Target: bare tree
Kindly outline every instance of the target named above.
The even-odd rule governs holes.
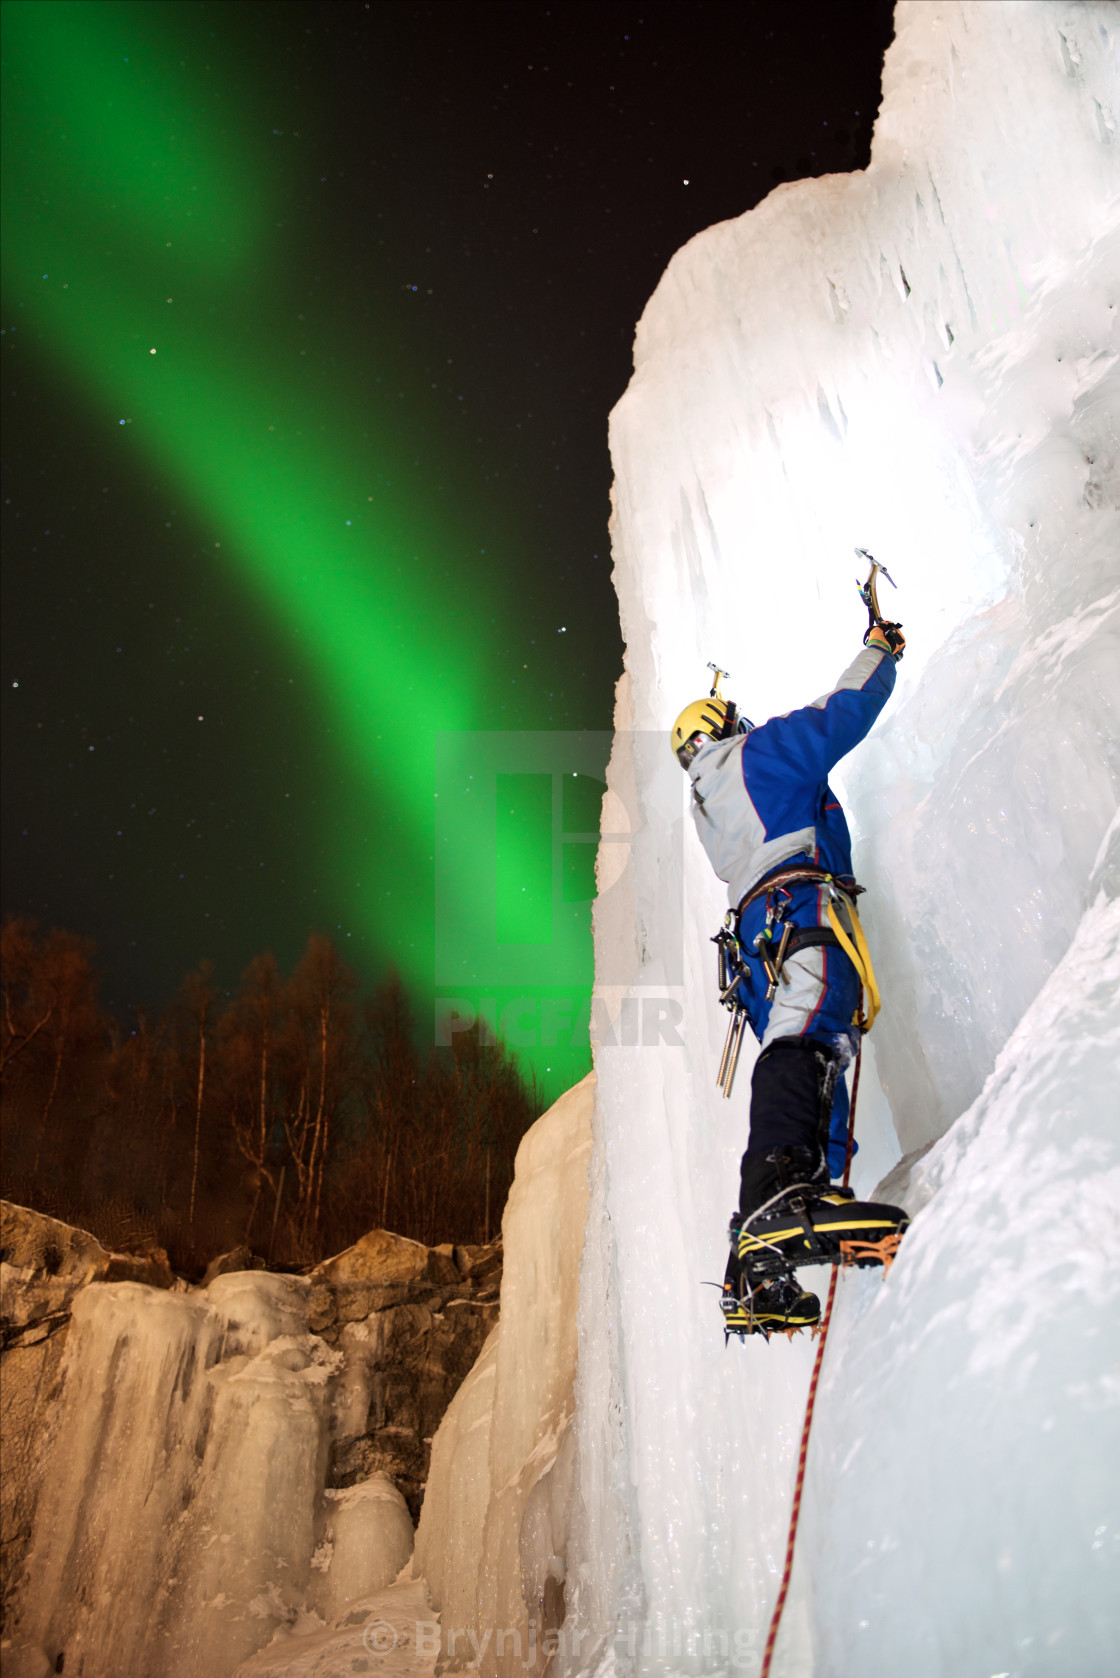
[[[26,1122],[31,1120],[31,1103],[38,1109],[34,1122],[35,1146],[31,1174],[37,1177],[61,1088],[73,1089],[93,1059],[106,1055],[108,1023],[97,1005],[92,943],[54,927],[39,939],[34,921],[8,921],[2,931],[3,1013],[0,1049],[6,1086],[17,1074],[24,1087],[20,1107]]]
[[[193,1033],[197,1048],[197,1079],[195,1089],[195,1118],[188,1219],[188,1223],[192,1228],[194,1223],[200,1147],[202,1112],[206,1078],[207,1042],[211,1024],[211,1014],[215,1000],[213,981],[213,963],[205,958],[193,973],[187,975],[182,988],[182,1003],[193,1027]]]
[[[278,1075],[275,1063],[278,1039],[282,1038],[285,1006],[284,986],[274,957],[268,953],[254,958],[244,972],[240,991],[221,1021],[222,1056],[232,1129],[236,1146],[253,1172],[254,1194],[246,1225],[246,1241],[250,1235],[265,1182],[277,1193],[277,1175],[269,1164],[274,1151],[274,1088]]]
[[[319,1224],[322,1190],[332,1137],[332,1125],[353,1085],[356,1055],[353,1009],[349,1001],[357,983],[330,940],[313,933],[289,983],[289,1038],[302,1065],[296,1115],[287,1128],[302,1204],[301,1227],[304,1237]]]

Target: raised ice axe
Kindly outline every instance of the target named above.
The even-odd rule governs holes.
[[[886,622],[881,613],[878,601],[876,583],[877,574],[881,574],[893,587],[897,587],[887,568],[875,559],[868,550],[858,547],[854,550],[858,557],[868,560],[870,568],[866,581],[860,585],[857,577],[857,586],[861,598],[869,612],[869,629],[882,625]]]
[[[720,680],[729,677],[730,673],[717,666],[714,662],[709,662],[707,668],[714,673],[713,685],[710,691],[710,697],[720,699]]]

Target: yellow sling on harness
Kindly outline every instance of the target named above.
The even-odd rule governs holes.
[[[864,1034],[871,1029],[881,1008],[880,996],[868,947],[854,903],[844,898],[851,922],[851,937],[843,925],[831,894],[827,906],[828,919],[841,948],[851,961],[864,988],[867,1002],[866,1015],[859,1009],[853,1017],[853,1024]]]

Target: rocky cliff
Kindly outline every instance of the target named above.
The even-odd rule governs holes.
[[[379,1229],[303,1277],[229,1266],[253,1262],[247,1253],[216,1261],[199,1288],[173,1277],[162,1254],[109,1254],[92,1236],[22,1207],[0,1206],[0,1311],[5,1472],[2,1499],[6,1655],[15,1673],[79,1668],[84,1674],[227,1672],[281,1628],[303,1620],[330,1622],[354,1596],[389,1583],[407,1559],[428,1473],[431,1442],[445,1410],[497,1321],[503,1246],[429,1248]]]

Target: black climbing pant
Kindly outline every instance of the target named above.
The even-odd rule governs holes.
[[[747,1215],[790,1181],[828,1180],[822,1145],[826,1143],[839,1062],[831,1048],[813,1039],[778,1038],[760,1053],[753,1072],[748,1148],[742,1157],[740,1212]]]

